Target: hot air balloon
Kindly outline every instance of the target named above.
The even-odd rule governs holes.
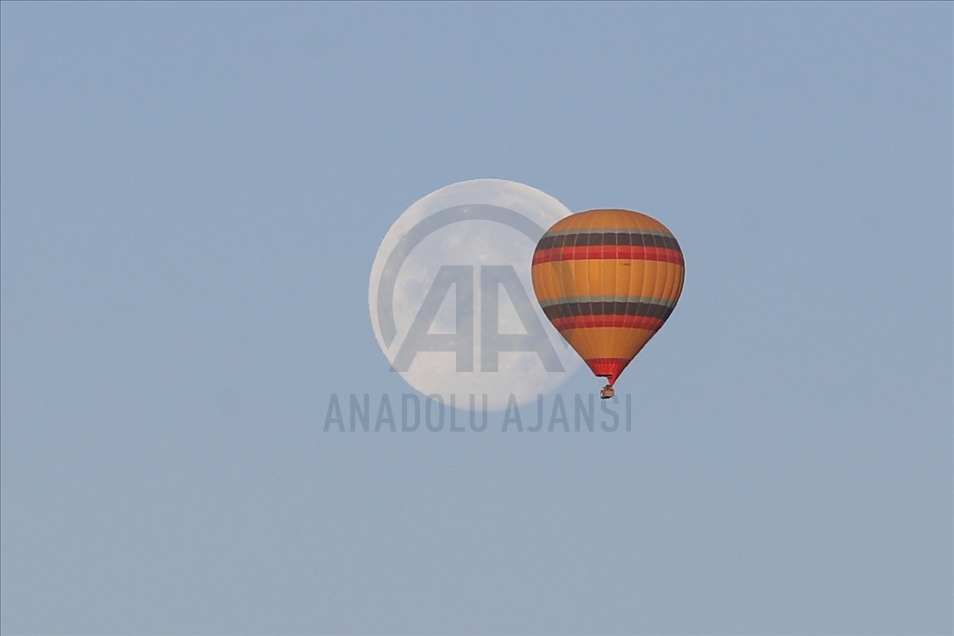
[[[574,214],[557,222],[541,238],[535,250],[532,265],[532,281],[536,296],[546,316],[597,376],[608,378],[608,384],[600,392],[603,399],[614,396],[614,383],[629,363],[661,327],[671,313],[681,293],[684,279],[684,262],[681,250],[674,236],[662,223],[642,213],[618,209],[597,209]]]

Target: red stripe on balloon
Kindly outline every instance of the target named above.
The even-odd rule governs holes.
[[[608,378],[608,384],[612,385],[631,360],[620,358],[592,358],[584,361],[596,376]]]
[[[658,318],[643,316],[613,315],[585,315],[583,316],[572,316],[552,319],[553,326],[560,331],[565,331],[586,328],[615,327],[644,329],[656,332],[663,324],[664,320]]]
[[[607,259],[659,261],[685,265],[681,251],[659,247],[602,245],[602,246],[559,247],[536,251],[531,264],[535,265],[550,262],[573,260],[600,260]]]

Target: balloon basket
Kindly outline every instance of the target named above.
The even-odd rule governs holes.
[[[610,385],[608,385],[602,389],[601,388],[600,395],[600,399],[609,399],[615,397],[615,389]]]

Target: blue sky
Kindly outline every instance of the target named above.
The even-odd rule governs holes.
[[[949,633],[952,629],[954,298],[952,179],[952,8],[949,3],[526,5],[25,4],[2,3],[0,309],[0,479],[3,633],[38,633]],[[368,315],[368,278],[378,245],[395,219],[415,200],[449,183],[488,176],[541,188],[573,210],[615,206],[640,210],[662,220],[680,240],[687,264],[686,289],[670,321],[622,377],[638,408],[629,434],[334,434],[320,431],[330,394],[410,392],[378,349]],[[590,395],[598,384],[582,370],[561,391]]]

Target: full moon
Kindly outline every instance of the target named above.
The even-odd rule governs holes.
[[[439,394],[446,403],[455,395],[457,408],[467,408],[472,394],[478,407],[485,395],[488,410],[504,410],[513,395],[520,406],[555,390],[583,364],[546,318],[533,295],[530,273],[533,250],[542,232],[572,212],[550,195],[524,184],[496,179],[479,179],[447,185],[415,202],[396,220],[381,243],[372,266],[369,289],[369,305],[374,334],[384,355],[406,382],[424,395]],[[536,336],[537,350],[506,350],[505,346],[484,356],[483,337],[523,335],[510,341],[526,343]],[[446,346],[413,346],[419,341],[435,342],[452,340],[469,345],[463,325],[472,331],[472,348],[453,350]],[[440,272],[453,273],[455,284],[437,281]],[[492,316],[493,298],[497,299],[497,317]],[[458,317],[458,310],[473,313]],[[429,337],[446,334],[445,340]]]

